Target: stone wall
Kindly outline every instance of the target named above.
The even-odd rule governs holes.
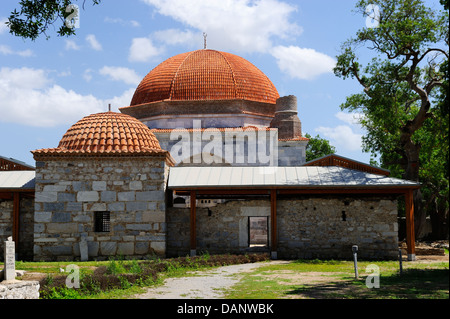
[[[268,202],[261,200],[254,200],[252,201],[229,201],[213,207],[201,208],[196,208],[197,234],[197,252],[207,251],[214,254],[233,253],[239,253],[246,252],[251,250],[248,245],[248,216],[270,216],[270,207]],[[180,208],[170,207],[167,212],[168,235],[167,248],[167,255],[170,257],[187,255],[190,251],[190,208]]]
[[[13,200],[0,200],[0,243],[2,243],[6,241],[8,237],[13,236]],[[0,259],[3,262],[4,250],[3,244],[0,244]]]
[[[278,258],[294,259],[299,258],[352,258],[351,245],[359,245],[358,257],[370,259],[383,258],[396,258],[398,250],[397,204],[396,200],[378,198],[325,197],[321,198],[295,199],[278,199],[277,204],[278,248]],[[270,202],[265,200],[238,201],[234,200],[212,207],[197,209],[197,252],[206,251],[210,253],[242,253],[252,251],[248,244],[248,216],[268,216],[270,226]],[[170,207],[167,213],[168,232],[167,255],[173,256],[189,254],[190,248],[189,216],[190,212],[189,208],[178,208]],[[271,245],[269,226],[269,246]]]
[[[87,243],[89,259],[106,259],[110,256],[119,255],[140,257],[151,254],[164,256],[166,248],[165,191],[165,181],[169,170],[164,159],[148,157],[117,157],[111,158],[93,157],[75,158],[40,159],[36,164],[36,177],[34,243],[34,260],[71,260],[81,258],[80,243],[83,238]],[[110,216],[110,224],[109,231],[98,232],[94,227],[96,212],[108,212]]]
[[[278,256],[285,258],[342,258],[347,259],[352,258],[352,245],[359,245],[358,256],[362,258],[372,259],[385,258],[389,259],[398,257],[398,249],[397,201],[392,199],[374,198],[312,198],[301,200],[280,200],[277,205],[278,219]]]
[[[38,281],[16,281],[12,283],[7,283],[7,284],[0,282],[0,300],[3,299],[39,299],[39,291],[40,285]]]
[[[34,200],[31,198],[20,197],[19,229],[19,240],[17,252],[19,260],[33,260],[33,241],[34,219]],[[6,241],[8,237],[13,236],[13,200],[0,200],[0,242]],[[0,244],[0,260],[3,260],[3,248]]]

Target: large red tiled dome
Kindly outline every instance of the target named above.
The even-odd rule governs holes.
[[[57,148],[45,149],[34,151],[33,154],[85,154],[89,153],[94,154],[113,154],[125,153],[129,154],[136,153],[157,154],[167,152],[162,150],[156,137],[147,126],[138,120],[128,115],[114,112],[105,112],[90,115],[83,118],[68,129],[62,138]]]
[[[275,104],[279,95],[274,85],[264,73],[244,58],[229,53],[205,49],[185,53],[174,56],[164,61],[147,74],[137,88],[132,99],[130,106],[162,101],[180,101],[187,100],[191,101],[206,100],[247,100]]]

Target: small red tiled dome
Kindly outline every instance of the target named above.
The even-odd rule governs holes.
[[[229,53],[205,49],[185,53],[174,56],[164,61],[147,74],[136,89],[130,105],[131,106],[167,100],[171,101],[194,100],[229,100],[240,99],[275,104],[279,95],[274,85],[264,73],[244,58]]]
[[[135,118],[128,115],[114,112],[106,112],[89,115],[85,117],[73,125],[63,136],[57,148],[37,150],[32,153],[37,154],[48,154],[52,153],[63,154],[88,153],[98,154],[119,153],[125,153],[129,154],[134,153],[150,153],[154,154],[167,152],[162,150],[156,137],[147,126]]]

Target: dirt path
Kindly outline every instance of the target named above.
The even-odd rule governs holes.
[[[268,262],[264,262],[225,266],[214,269],[214,270],[193,272],[193,276],[178,278],[170,278],[166,280],[162,286],[147,289],[145,293],[133,296],[137,299],[220,299],[224,297],[224,291],[239,282],[241,278],[240,274],[253,271],[259,267],[274,264],[286,264],[290,261],[275,260]],[[344,290],[349,288],[345,280],[337,280],[335,276],[337,273],[332,274],[311,272],[298,274],[290,271],[276,271],[272,274],[266,276],[273,279],[289,279],[289,284],[306,285],[316,285],[318,290],[317,294],[332,290],[338,293],[342,289]],[[448,256],[418,256],[414,263],[428,262],[433,261],[448,261]],[[304,296],[300,294],[291,298],[312,298],[313,295]],[[329,284],[332,280],[332,285]]]
[[[239,274],[252,271],[259,267],[273,264],[288,263],[285,261],[271,261],[269,262],[247,263],[248,264],[233,265],[220,267],[214,270],[194,272],[195,276],[184,277],[180,278],[170,278],[165,281],[163,286],[152,288],[148,288],[147,292],[142,294],[136,295],[135,298],[140,299],[219,299],[223,298],[224,290],[239,282],[240,278]]]

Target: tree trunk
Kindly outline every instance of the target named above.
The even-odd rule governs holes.
[[[430,215],[432,226],[432,238],[437,240],[448,239],[449,233],[448,223],[449,219],[449,213],[447,205],[445,198],[436,198],[433,202],[432,208],[430,211]]]
[[[412,133],[407,130],[403,130],[402,134],[401,139],[406,156],[407,160],[404,176],[405,179],[418,182],[419,180],[419,171],[420,163],[419,161],[420,145],[414,143],[411,139]],[[419,188],[418,190],[414,191],[414,220],[415,234],[417,239],[423,237],[423,232],[425,228],[426,220],[426,212],[424,208],[422,192]]]

